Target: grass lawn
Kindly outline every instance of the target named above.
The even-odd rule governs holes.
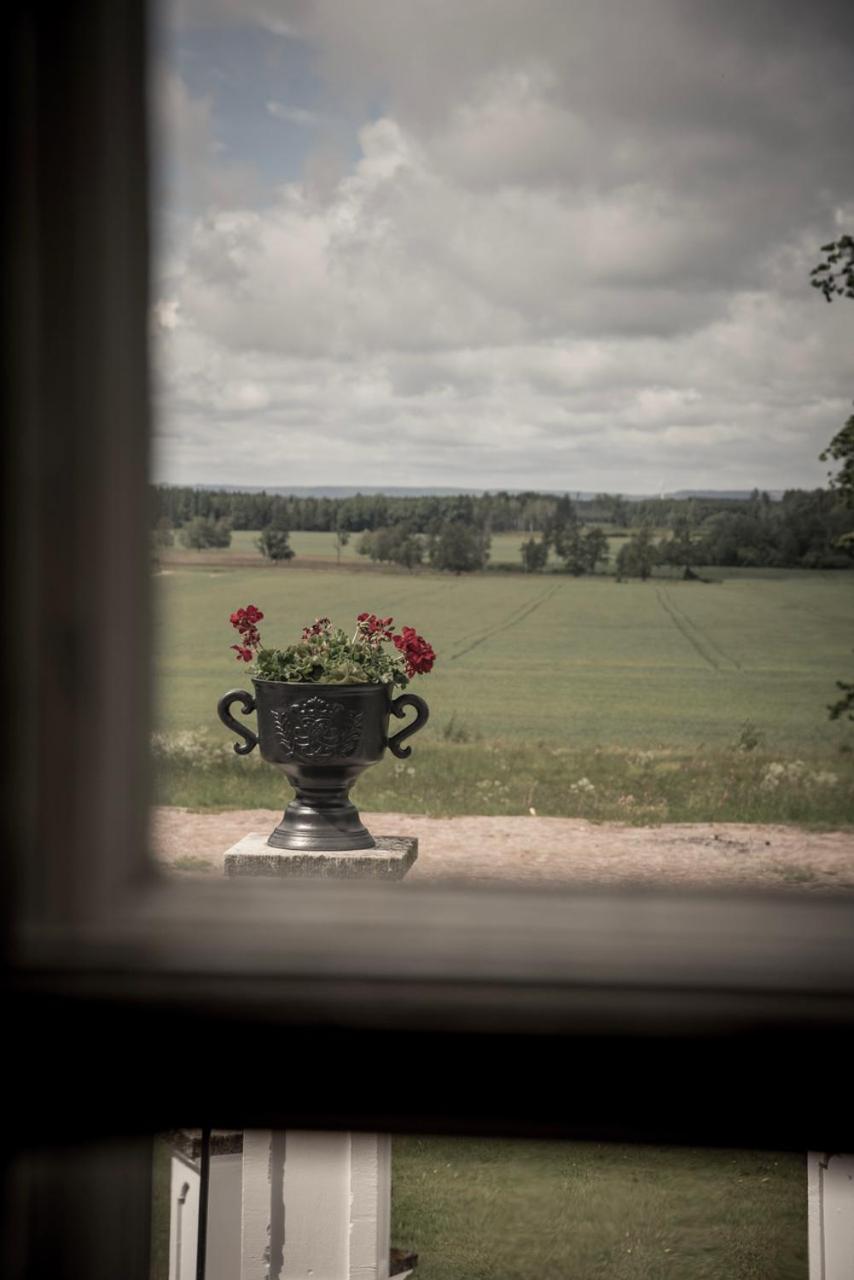
[[[396,1138],[394,1142],[393,1243],[419,1253],[417,1280],[531,1280],[532,1276],[625,1280],[807,1280],[806,1177],[804,1157],[789,1154],[679,1149],[594,1144],[514,1142],[493,1140]]]
[[[453,721],[470,735],[564,746],[717,747],[733,741],[745,720],[755,723],[772,751],[834,750],[846,737],[846,726],[828,723],[825,707],[836,695],[834,682],[854,669],[854,578],[851,574],[810,572],[735,574],[716,584],[655,580],[646,583],[553,576],[358,574],[335,570],[174,569],[157,576],[156,686],[159,727],[170,730],[216,727],[215,708],[220,693],[247,678],[227,649],[233,638],[227,615],[250,600],[266,612],[262,633],[268,643],[296,638],[303,623],[323,614],[348,625],[365,608],[414,625],[431,640],[439,656],[435,671],[417,687],[429,700],[434,721],[423,742]]]
[[[217,566],[169,569],[155,578],[157,613],[156,664],[157,800],[196,807],[278,807],[284,790],[280,777],[256,757],[237,759],[215,713],[218,698],[229,688],[250,683],[228,649],[234,638],[227,617],[236,606],[256,602],[266,614],[262,630],[267,642],[295,638],[304,622],[324,614],[346,624],[365,608],[414,625],[430,639],[439,654],[434,673],[414,686],[428,698],[432,717],[407,764],[387,758],[358,784],[357,803],[364,808],[435,814],[539,814],[644,823],[667,821],[779,821],[838,827],[854,822],[854,755],[850,722],[828,722],[825,706],[836,696],[835,682],[853,669],[854,577],[848,573],[740,571],[711,584],[658,579],[645,583],[557,576],[448,576],[299,569],[267,571]]]

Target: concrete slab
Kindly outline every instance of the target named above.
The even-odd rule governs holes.
[[[267,845],[267,833],[249,833],[225,852],[223,869],[228,877],[251,876],[282,877],[308,879],[322,878],[398,880],[404,877],[417,858],[419,841],[413,837],[377,836],[374,849],[349,851],[296,851],[277,849]]]

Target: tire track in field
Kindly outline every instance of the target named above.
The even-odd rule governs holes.
[[[480,627],[463,633],[457,637],[453,643],[457,645],[466,646],[466,652],[469,641],[478,642],[488,633],[492,633],[494,629],[502,629],[513,622],[517,621],[531,609],[533,603],[529,601],[512,609],[509,614],[505,615],[504,621],[486,629]],[[543,597],[537,597],[539,602]]]
[[[495,635],[510,629],[528,617],[556,594],[566,584],[560,583],[546,591],[533,602],[518,609],[504,622],[486,630],[465,647],[450,656],[451,661],[464,656]]]
[[[725,665],[735,670],[742,671],[742,665],[727,652],[717,641],[690,618],[684,610],[674,601],[665,588],[662,588],[666,595],[671,608],[682,619],[689,630],[698,636],[700,643],[709,648],[712,653],[717,655]]]
[[[662,588],[656,587],[656,592],[660,605],[675,627],[702,659],[714,670],[720,671],[720,665],[711,651],[707,651],[702,642],[690,630],[691,625],[685,616],[678,613],[663,593]]]

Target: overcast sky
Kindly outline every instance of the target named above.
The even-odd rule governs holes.
[[[155,159],[154,355],[158,433],[155,478],[177,483],[428,485],[654,492],[676,489],[813,486],[827,475],[817,455],[848,415],[854,391],[854,303],[827,304],[807,281],[822,244],[854,226],[854,5],[810,0],[289,0],[191,0],[164,8],[152,82]]]

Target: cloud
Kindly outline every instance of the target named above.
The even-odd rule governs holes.
[[[668,486],[821,483],[825,469],[815,456],[848,413],[852,311],[824,306],[807,282],[819,245],[849,224],[854,201],[851,113],[854,57],[843,39],[853,20],[840,6],[722,5],[713,11],[668,0],[637,0],[637,4],[435,0],[430,6],[317,2],[282,6],[282,37],[304,47],[322,89],[296,107],[286,91],[263,99],[260,110],[312,137],[320,121],[348,117],[356,144],[347,162],[321,136],[305,157],[301,177],[282,179],[273,196],[259,197],[218,151],[210,94],[190,95],[174,73],[158,89],[190,210],[164,269],[157,352],[163,474],[186,481],[375,483],[378,467],[387,482],[632,489],[663,481]],[[254,13],[220,5],[221,40]],[[212,460],[198,472],[205,438],[217,440]]]
[[[290,123],[306,127],[312,127],[318,124],[320,118],[318,113],[305,108],[290,106],[280,102],[274,100],[266,102],[266,109],[271,116]]]

